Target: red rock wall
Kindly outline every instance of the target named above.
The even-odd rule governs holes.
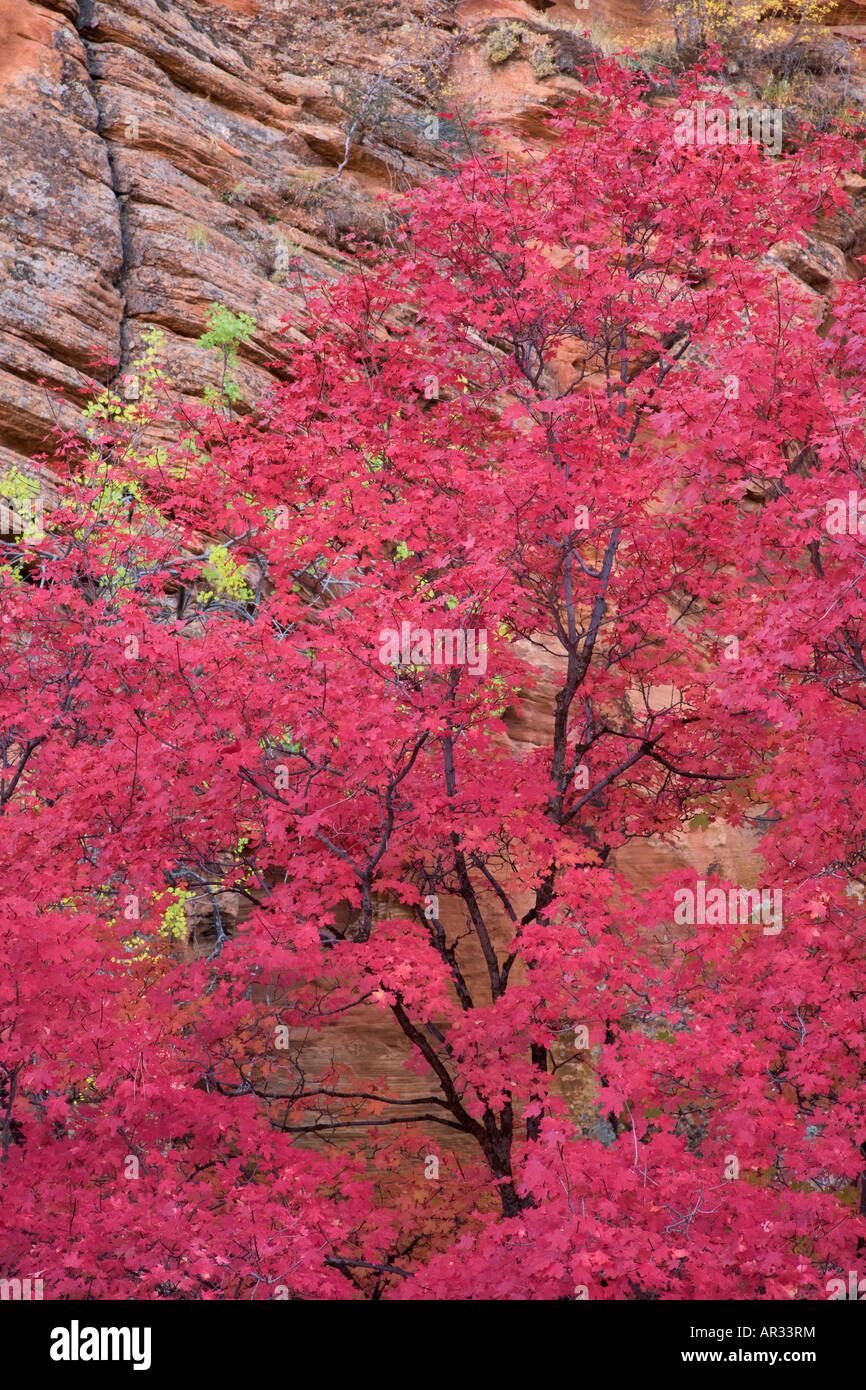
[[[267,386],[269,345],[285,314],[298,318],[300,302],[293,286],[296,257],[315,278],[335,277],[344,267],[343,237],[353,225],[372,231],[384,216],[373,196],[424,178],[441,158],[440,147],[424,137],[424,94],[434,92],[454,37],[437,19],[445,5],[364,0],[348,7],[329,0],[234,0],[228,5],[195,0],[45,0],[4,0],[0,21],[0,156],[4,191],[0,232],[0,465],[43,449],[55,410],[40,380],[73,404],[93,357],[112,357],[124,373],[137,354],[144,325],[155,324],[167,331],[167,365],[192,395],[216,378],[215,361],[195,345],[213,300],[253,315],[260,329],[244,357],[240,377],[247,400]],[[346,152],[346,131],[382,73],[402,88],[378,122],[376,95],[370,101],[371,127],[351,143],[346,170],[333,177]]]

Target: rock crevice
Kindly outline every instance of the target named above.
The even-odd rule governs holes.
[[[128,361],[128,341],[126,284],[130,260],[130,236],[124,198],[120,186],[114,150],[110,141],[104,140],[105,154],[110,176],[111,187],[116,200],[117,228],[120,251],[120,259],[113,281],[120,300],[116,359],[112,359],[108,380],[112,383],[125,372]],[[103,135],[108,119],[101,103],[100,88],[96,75],[93,52],[87,34],[93,29],[95,0],[79,0],[79,12],[75,25],[81,41],[88,78],[88,84],[97,114],[96,134]]]

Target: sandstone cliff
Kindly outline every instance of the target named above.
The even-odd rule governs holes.
[[[459,137],[458,125],[434,119],[444,102],[458,114],[491,111],[501,125],[540,135],[543,109],[574,85],[581,30],[640,44],[665,27],[662,9],[643,0],[592,0],[590,9],[546,0],[354,0],[41,0],[2,0],[0,7],[0,157],[4,185],[0,213],[0,464],[19,463],[51,445],[47,434],[57,415],[70,424],[96,360],[100,379],[123,374],[135,359],[146,324],[165,329],[167,365],[192,396],[216,379],[216,363],[196,343],[213,300],[253,315],[259,327],[239,373],[245,398],[252,402],[269,380],[269,349],[283,316],[301,322],[298,269],[316,280],[336,276],[347,266],[345,234],[353,227],[374,235],[388,214],[378,195],[410,186],[446,162],[444,143]],[[856,56],[866,35],[866,6],[846,0],[834,13],[834,31]],[[510,21],[524,28],[520,46],[491,53],[489,35]],[[844,267],[825,249],[825,274],[806,267],[821,290]]]

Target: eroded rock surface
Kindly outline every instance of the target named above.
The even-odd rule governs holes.
[[[139,351],[143,327],[152,323],[167,331],[166,366],[191,396],[217,380],[217,363],[196,344],[212,301],[252,315],[259,329],[238,374],[246,401],[253,401],[268,384],[272,342],[284,316],[300,319],[297,269],[318,280],[336,276],[345,268],[344,237],[351,227],[375,234],[388,214],[375,195],[412,185],[442,163],[441,131],[430,115],[455,39],[448,6],[433,0],[364,0],[350,6],[322,0],[172,0],[45,0],[5,0],[0,22],[0,155],[4,193],[0,223],[0,463],[40,452],[58,410],[51,394],[61,392],[60,417],[69,424],[93,362],[109,358],[116,367],[95,372],[102,380],[126,373]]]

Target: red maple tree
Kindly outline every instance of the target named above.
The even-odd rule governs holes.
[[[100,411],[36,543],[11,547],[2,584],[0,1126],[4,1277],[43,1277],[48,1297],[817,1298],[861,1255],[864,891],[864,556],[856,492],[863,485],[866,306],[861,280],[839,286],[830,310],[767,253],[842,204],[843,143],[825,139],[775,162],[755,144],[684,148],[641,77],[601,64],[590,93],[555,116],[549,146],[504,154],[484,148],[412,198],[384,253],[360,249],[356,274],[311,298],[303,341],[286,349],[285,377],[253,419],[216,406],[189,418],[180,444],[153,443],[148,401]],[[619,860],[626,845],[668,845],[713,818],[760,833],[759,890],[674,871],[636,889]],[[400,1094],[346,1061],[367,1019],[389,1020],[410,1074]],[[193,954],[173,939],[184,906],[208,918],[208,944]],[[513,737],[530,703],[544,726],[534,744]],[[678,100],[706,98],[700,77]]]

